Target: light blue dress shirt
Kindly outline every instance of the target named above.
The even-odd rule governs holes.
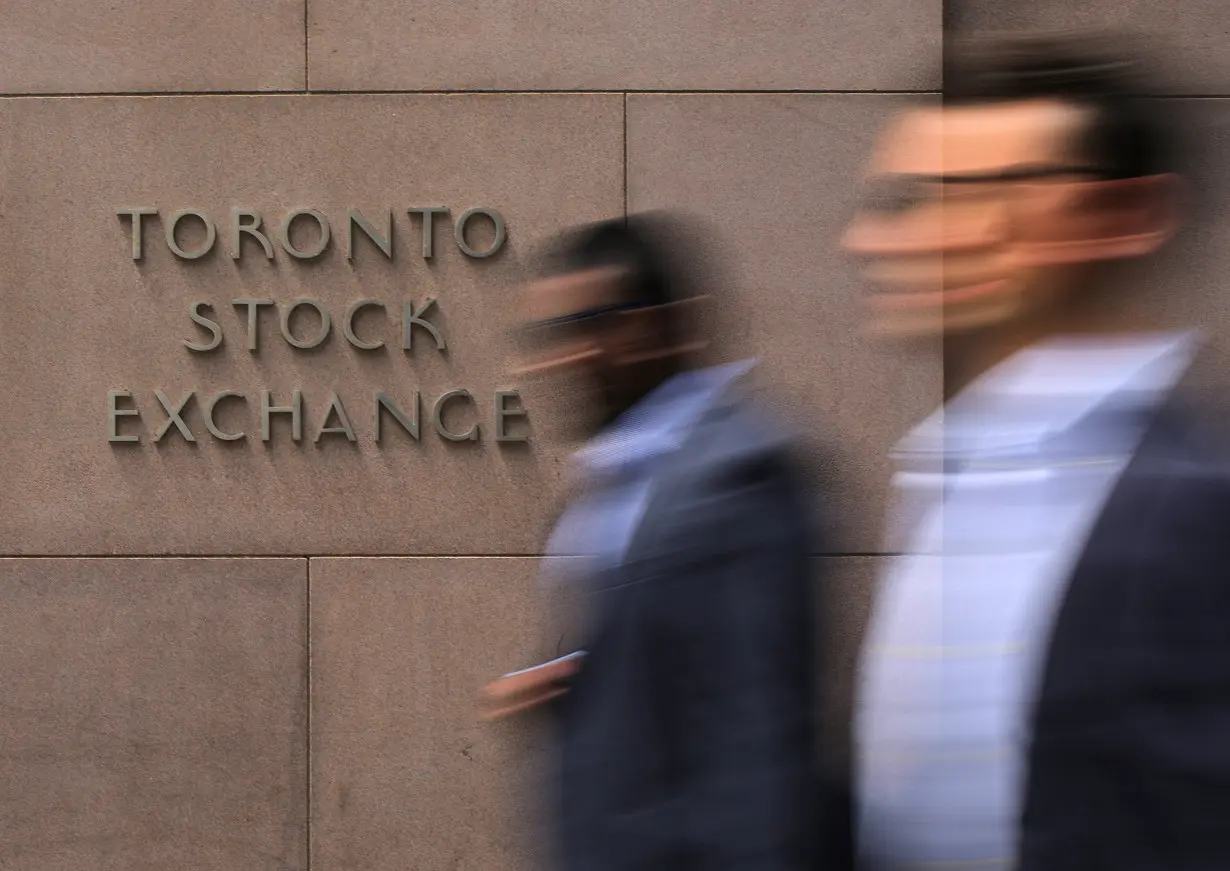
[[[1005,871],[1013,867],[1024,784],[1029,718],[1053,617],[1092,527],[1139,443],[1148,411],[1162,401],[1190,362],[1192,337],[1171,335],[1062,339],[1028,349],[989,372],[905,438],[897,455],[895,528],[886,563],[861,662],[855,720],[860,851],[871,869]]]
[[[590,575],[619,566],[651,497],[655,474],[662,460],[680,448],[699,421],[728,387],[754,367],[754,361],[743,361],[722,366],[681,373],[656,388],[572,457],[582,482],[582,491],[561,517],[548,542],[547,555],[579,557],[565,562],[564,576]]]

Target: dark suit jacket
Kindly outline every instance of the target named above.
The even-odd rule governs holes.
[[[1075,570],[1057,618],[1036,706],[1023,815],[1019,871],[1211,871],[1230,868],[1230,477],[1203,453],[1172,412],[1158,418],[1110,498]]]
[[[594,625],[584,645],[588,655],[570,693],[557,703],[561,771],[559,815],[563,865],[567,871],[795,871],[814,868],[819,828],[816,799],[816,617],[812,588],[813,523],[787,442],[751,410],[728,398],[709,412],[655,480],[653,494],[621,568],[597,581],[591,602]]]

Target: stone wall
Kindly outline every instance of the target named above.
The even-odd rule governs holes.
[[[71,1],[54,9],[2,0],[0,38],[0,374],[6,389],[0,445],[7,469],[0,513],[0,867],[14,871],[176,869],[199,871],[536,868],[526,800],[508,785],[543,752],[538,738],[481,727],[472,716],[475,687],[543,652],[536,556],[561,494],[561,449],[542,437],[551,400],[510,377],[512,294],[539,242],[562,227],[642,208],[679,207],[705,218],[718,235],[729,353],[758,354],[767,397],[806,435],[836,532],[816,562],[833,581],[830,715],[839,724],[878,549],[889,445],[940,398],[939,356],[892,354],[859,338],[858,278],[835,247],[869,143],[890,113],[940,88],[941,0],[768,0],[754,4],[622,0],[426,4],[415,0]],[[1230,63],[1216,0],[1186,0],[1183,15],[1141,3],[961,3],[947,16],[961,29],[1117,20],[1158,34],[1176,94],[1205,137],[1198,168],[1209,171],[1230,124],[1220,93],[1230,92]],[[1215,288],[1226,259],[1225,173],[1205,173],[1202,222],[1151,282],[1166,289],[1164,312],[1217,324],[1227,305]],[[464,212],[498,211],[506,238],[482,212],[456,237]],[[433,208],[430,258],[425,254],[423,208]]]

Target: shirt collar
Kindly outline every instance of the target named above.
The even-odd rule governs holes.
[[[659,457],[678,449],[693,427],[727,387],[755,367],[755,360],[746,360],[721,366],[684,372],[661,384],[624,413],[610,426],[574,455],[573,460],[585,474],[602,476]]]
[[[953,454],[1026,448],[1068,431],[1097,410],[1114,404],[1120,410],[1141,410],[1159,405],[1189,366],[1200,340],[1196,332],[1085,337],[1067,336],[1054,338],[1025,349],[986,373],[917,426],[896,447],[899,454]]]

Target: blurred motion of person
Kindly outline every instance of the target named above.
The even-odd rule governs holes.
[[[641,215],[588,226],[566,236],[548,273],[526,290],[528,372],[567,375],[596,414],[597,431],[575,458],[580,482],[548,543],[548,568],[566,573],[554,582],[584,586],[590,626],[581,652],[498,680],[486,692],[491,717],[547,704],[559,743],[556,807],[559,858],[565,871],[705,871],[709,869],[788,871],[815,868],[817,735],[812,520],[791,444],[740,391],[750,362],[698,368],[692,308],[701,297],[688,294],[661,217]]]
[[[1188,871],[1230,868],[1230,482],[1196,436],[1195,417],[1181,410],[1179,386],[1195,350],[1194,334],[1158,332],[1118,303],[1129,267],[1164,246],[1179,225],[1181,198],[1172,122],[1139,94],[1134,65],[1113,56],[1108,42],[1070,34],[1021,36],[972,53],[941,104],[908,110],[889,125],[870,163],[867,200],[848,228],[844,246],[864,259],[877,292],[868,299],[877,333],[943,344],[946,402],[899,444],[889,551],[897,553],[881,580],[861,664],[855,730],[861,867],[1043,871]]]

